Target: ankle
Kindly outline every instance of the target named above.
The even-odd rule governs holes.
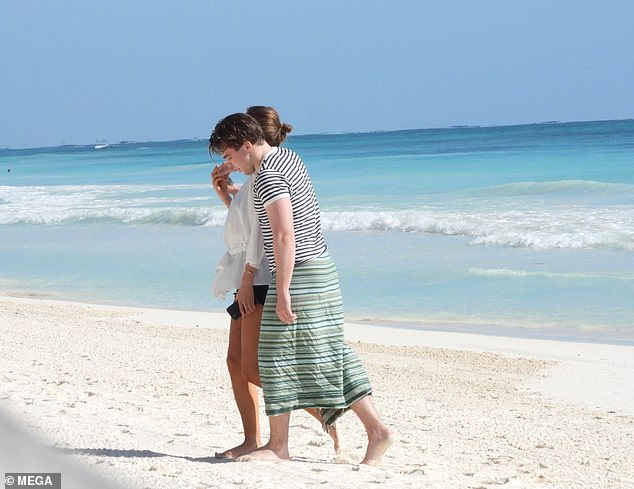
[[[391,429],[381,423],[377,423],[375,426],[369,427],[366,431],[369,439],[383,439],[389,437],[393,432]]]

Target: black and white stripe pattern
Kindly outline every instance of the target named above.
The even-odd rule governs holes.
[[[265,251],[268,259],[271,272],[275,274],[275,263],[272,244],[272,232],[266,212],[266,207],[280,198],[290,198],[293,212],[294,227],[296,247],[295,252],[295,264],[304,263],[322,254],[326,248],[321,226],[319,205],[310,178],[302,160],[298,155],[288,148],[275,148],[263,160],[254,182],[254,204],[261,226],[263,234]]]

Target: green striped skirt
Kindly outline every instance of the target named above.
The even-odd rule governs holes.
[[[292,310],[298,316],[294,324],[283,324],[275,312],[277,295],[275,276],[266,297],[261,325],[258,355],[259,368],[265,403],[266,415],[272,416],[307,407],[321,408],[325,428],[332,425],[341,414],[357,400],[371,393],[372,389],[366,372],[358,357],[345,341],[344,332],[343,306],[336,267],[329,254],[325,252],[320,257],[295,266],[290,288]]]

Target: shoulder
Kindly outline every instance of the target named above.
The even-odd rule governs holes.
[[[262,168],[257,174],[254,183],[253,187],[256,193],[260,190],[267,187],[274,185],[278,185],[287,181],[287,178],[283,169],[272,167]]]
[[[301,161],[301,159],[297,153],[290,149],[285,147],[276,147],[265,157],[262,163],[262,169],[282,167],[286,164],[292,162],[297,161]]]

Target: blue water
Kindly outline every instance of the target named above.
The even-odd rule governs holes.
[[[432,129],[355,134],[291,136],[287,145],[302,155],[310,171],[320,201],[327,242],[339,268],[347,318],[418,327],[634,343],[634,120],[543,124],[504,127]],[[211,297],[209,290],[216,263],[224,251],[222,232],[226,211],[208,185],[212,165],[205,140],[111,144],[103,148],[80,146],[13,150],[0,148],[0,292],[116,304],[221,311],[228,303]]]

